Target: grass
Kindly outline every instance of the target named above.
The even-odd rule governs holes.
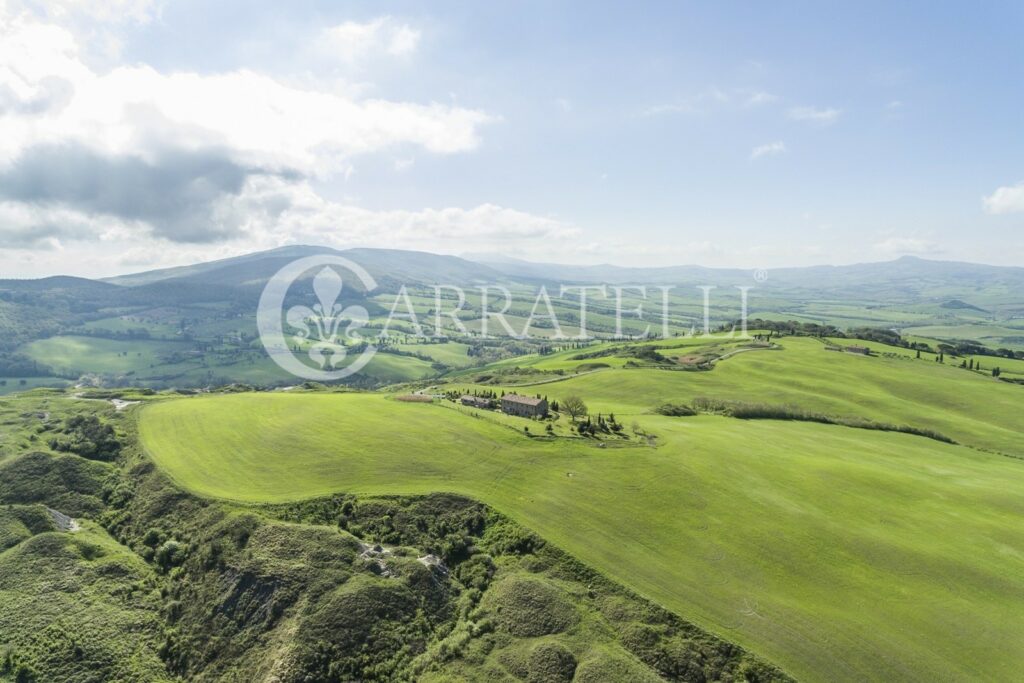
[[[902,330],[905,334],[944,340],[974,340],[994,348],[1003,347],[1018,349],[1024,347],[1024,327],[994,324],[971,324],[926,325],[909,327]]]
[[[32,662],[33,676],[23,680],[56,681],[115,680],[172,681],[157,654],[161,636],[159,595],[145,582],[152,572],[140,558],[115,542],[98,526],[87,522],[80,533],[40,533],[0,553],[0,634],[0,642],[15,659]]]
[[[158,387],[222,385],[234,382],[269,385],[292,383],[295,377],[279,367],[259,348],[229,348],[201,352],[195,344],[183,341],[139,340],[120,340],[95,337],[67,335],[32,341],[18,349],[31,358],[61,374],[71,376],[90,373],[107,376],[129,377],[136,383]],[[437,374],[430,363],[422,359],[378,353],[362,372],[384,383],[408,382]],[[35,386],[60,386],[63,382],[50,378],[36,378],[22,386],[18,378],[7,378],[7,384],[0,387],[0,394],[11,393]]]
[[[1024,551],[1024,462],[911,436],[808,423],[739,420],[714,416],[679,418],[642,415],[643,428],[658,435],[659,448],[598,449],[580,440],[533,440],[495,423],[435,405],[401,403],[376,394],[241,394],[154,403],[141,410],[139,430],[147,451],[178,483],[202,495],[244,501],[287,501],[340,491],[362,494],[419,494],[442,490],[472,496],[513,517],[599,571],[687,618],[808,680],[865,680],[1008,679],[1024,666],[1019,640],[1024,601],[1019,579]],[[600,400],[620,412],[633,378],[666,377],[682,390],[698,375],[712,377],[731,366],[772,362],[773,352],[736,356],[711,373],[605,371],[569,382],[606,377],[619,383],[618,392]],[[837,363],[887,361],[819,352]],[[955,371],[920,364],[937,379]],[[656,402],[627,398],[639,413]],[[963,386],[975,379],[966,373],[948,376]],[[654,385],[651,394],[663,394],[671,385]]]
[[[774,404],[789,404],[826,414],[864,417],[879,422],[895,422],[941,433],[961,443],[1017,456],[1024,456],[1019,414],[1024,397],[1022,387],[1000,382],[985,374],[965,372],[948,361],[945,365],[929,360],[906,357],[868,357],[825,350],[824,345],[816,339],[791,337],[780,340],[783,350],[740,353],[718,364],[714,371],[681,373],[646,369],[600,371],[544,385],[543,392],[557,399],[574,393],[584,398],[592,412],[614,413],[618,416],[642,415],[667,402],[688,404],[696,397]]]
[[[447,343],[425,343],[397,344],[396,348],[403,351],[421,354],[453,368],[461,368],[468,367],[474,364],[474,359],[466,354],[470,346],[460,343],[451,342]]]
[[[70,382],[67,380],[51,377],[38,377],[18,378],[4,377],[0,379],[0,395],[4,395],[27,391],[35,388],[44,387],[51,387],[55,388],[68,386]]]
[[[155,374],[154,366],[164,366],[160,371],[166,371],[165,356],[172,353],[189,351],[193,347],[187,343],[149,340],[116,340],[96,337],[74,336],[57,336],[27,343],[19,350],[40,363],[50,366],[57,372],[72,374],[90,373],[123,375],[127,373]]]

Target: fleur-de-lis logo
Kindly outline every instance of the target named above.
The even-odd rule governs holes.
[[[346,341],[357,342],[362,341],[356,330],[368,323],[369,317],[365,308],[356,304],[343,308],[338,301],[343,288],[343,280],[332,267],[325,267],[313,278],[313,290],[318,301],[311,308],[304,305],[293,306],[286,314],[286,323],[296,330],[293,339],[300,348],[306,348],[308,357],[322,369],[339,367],[347,354]],[[340,338],[341,326],[347,322],[342,339]]]
[[[360,336],[358,330],[369,322],[369,314],[363,306],[357,304],[346,306],[341,303],[344,283],[334,266],[343,268],[355,274],[367,293],[376,288],[376,282],[367,272],[356,264],[340,256],[323,255],[303,258],[288,264],[270,279],[261,296],[257,317],[257,324],[264,347],[275,362],[293,375],[315,381],[334,381],[351,375],[362,369],[376,352],[376,347]],[[300,278],[317,268],[311,284],[315,301],[310,305],[295,305],[284,312],[284,301],[291,286],[304,281]],[[350,362],[345,362],[347,357],[357,347],[360,355]],[[297,353],[304,353],[312,365],[299,359]]]

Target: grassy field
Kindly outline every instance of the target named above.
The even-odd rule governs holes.
[[[71,376],[90,373],[109,376],[130,377],[135,381],[155,387],[221,385],[235,382],[270,385],[294,383],[294,376],[277,366],[261,348],[216,348],[200,352],[195,344],[183,341],[143,340],[121,340],[95,337],[66,335],[29,342],[19,349],[24,354],[59,373]],[[379,353],[362,372],[386,383],[408,382],[436,374],[430,363],[422,359]],[[19,390],[17,378],[10,378],[7,387],[0,387],[0,394]],[[59,381],[50,379],[33,384],[37,386],[61,385]],[[448,353],[456,354],[454,345]]]
[[[424,355],[453,368],[464,368],[474,364],[474,359],[466,353],[470,347],[466,344],[454,342],[446,343],[421,343],[397,344],[396,348],[400,350]]]
[[[1022,387],[1001,382],[983,374],[971,373],[954,366],[948,359],[946,364],[914,359],[908,351],[869,343],[878,350],[889,349],[898,357],[870,357],[825,350],[825,345],[813,338],[789,337],[781,340],[782,350],[760,350],[736,354],[709,372],[679,372],[651,369],[604,370],[545,384],[542,391],[555,398],[576,394],[584,398],[592,412],[615,412],[618,416],[641,415],[666,402],[687,402],[698,396],[776,404],[790,404],[835,415],[867,417],[882,422],[897,422],[937,431],[964,444],[1024,457],[1020,417],[1024,394]],[[842,340],[847,344],[860,343],[853,340]],[[993,358],[986,365],[997,364]]]
[[[1014,326],[993,324],[966,324],[930,325],[906,327],[901,331],[905,334],[937,339],[945,341],[966,340],[972,340],[994,348],[1003,347],[1015,349],[1024,348],[1024,327],[1019,326],[1021,321],[1014,321]]]
[[[806,680],[1008,680],[1024,667],[1019,638],[1024,602],[1020,584],[1024,547],[1024,462],[913,436],[806,423],[737,420],[711,416],[680,418],[640,415],[643,428],[658,435],[658,447],[597,448],[580,439],[532,440],[516,430],[439,405],[401,403],[376,394],[245,394],[159,402],[140,413],[140,434],[149,453],[177,482],[203,495],[247,501],[284,501],[333,492],[408,494],[448,491],[472,496],[517,519],[599,571],[714,632],[743,645]],[[649,396],[615,401],[630,395],[645,372],[685,389],[695,376],[711,377],[733,366],[748,373],[785,352],[743,353],[710,373],[617,370],[569,380],[570,384],[605,377],[619,389],[592,384],[574,388],[609,392],[597,402],[624,412],[642,412],[672,385],[655,382]],[[857,388],[837,380],[833,402],[855,408]],[[913,361],[859,358],[818,351],[836,364],[885,362],[912,365]],[[932,381],[956,370],[920,364]],[[961,387],[982,379],[963,373],[948,376]],[[885,412],[882,390],[876,386],[876,412]]]

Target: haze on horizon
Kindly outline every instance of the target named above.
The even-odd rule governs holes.
[[[1019,132],[1024,94],[1012,86],[1024,72],[1024,7],[1010,2],[958,8],[922,3],[822,7],[811,3],[648,3],[638,9],[600,3],[524,3],[508,6],[397,2],[206,3],[168,0],[0,0],[0,278],[56,275],[108,276],[232,256],[289,244],[402,248],[449,254],[496,254],[533,261],[638,266],[699,265],[756,268],[886,261],[904,255],[1005,265],[1024,265],[1024,141]]]

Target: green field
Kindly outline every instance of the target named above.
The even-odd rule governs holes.
[[[158,387],[181,386],[225,385],[237,382],[264,385],[293,384],[295,377],[283,370],[259,347],[218,347],[202,350],[195,343],[180,341],[111,339],[98,337],[63,335],[29,342],[18,349],[27,356],[65,376],[88,374],[129,378],[136,382]],[[436,374],[430,363],[418,358],[378,353],[362,372],[386,384],[417,380]],[[59,386],[61,381],[50,379],[35,386]],[[16,392],[18,379],[9,379],[7,390]],[[440,347],[452,346],[448,353],[457,354],[456,345],[436,345]]]
[[[90,373],[123,375],[127,373],[151,374],[152,367],[166,364],[165,357],[172,353],[189,351],[192,347],[186,343],[150,340],[117,340],[97,337],[77,336],[57,336],[31,342],[20,349],[27,356],[62,373],[69,374]]]
[[[951,363],[940,364],[928,359],[915,360],[906,350],[889,347],[898,357],[868,357],[826,350],[818,339],[791,337],[781,340],[782,350],[763,350],[740,353],[719,364],[712,372],[680,372],[648,369],[604,370],[543,385],[543,392],[555,397],[576,393],[585,399],[592,411],[613,412],[621,416],[647,413],[664,402],[687,402],[698,396],[733,400],[795,405],[830,414],[867,417],[882,422],[898,422],[937,431],[964,444],[1024,457],[1020,417],[1024,394],[1021,387],[997,381],[983,374],[965,372]],[[862,343],[844,339],[847,344]]]
[[[975,341],[994,348],[1003,347],[1015,349],[1024,348],[1024,327],[1019,326],[1019,321],[1013,321],[1016,325],[982,324],[942,324],[907,327],[902,330],[903,334],[938,339],[944,341],[969,340]]]
[[[1019,640],[1024,602],[1020,579],[1024,557],[1024,461],[914,436],[807,423],[739,420],[714,416],[668,418],[647,414],[653,404],[697,395],[793,402],[840,414],[876,417],[939,429],[968,444],[1019,453],[1021,389],[928,361],[898,358],[866,358],[826,351],[816,340],[785,339],[785,350],[742,353],[709,372],[607,370],[545,386],[546,393],[579,392],[594,408],[631,416],[657,437],[657,447],[599,448],[584,439],[530,439],[518,430],[441,405],[400,403],[380,394],[248,394],[167,401],[148,406],[140,413],[140,434],[149,453],[180,484],[203,495],[246,501],[286,501],[339,491],[372,494],[447,491],[475,497],[520,521],[602,573],[807,680],[1008,680],[1024,667]]]

